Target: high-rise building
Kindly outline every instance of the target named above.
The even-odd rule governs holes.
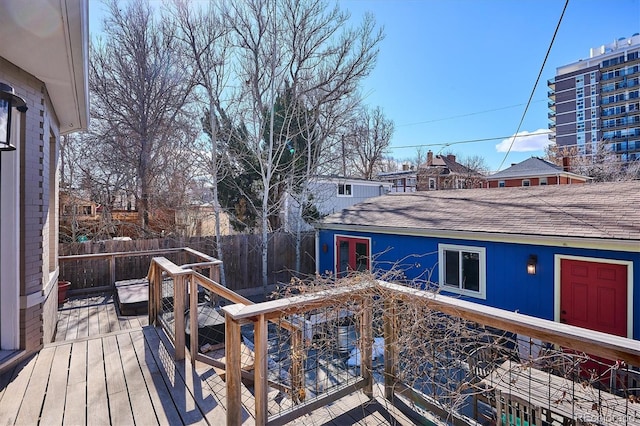
[[[607,149],[619,156],[622,161],[640,160],[640,32],[629,38],[620,38],[612,43],[591,49],[589,58],[557,68],[556,77],[548,81],[549,90],[548,94],[549,100],[550,138],[560,147],[576,147],[579,154],[587,155],[593,153],[599,141],[602,141]]]

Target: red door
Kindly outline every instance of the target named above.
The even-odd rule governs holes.
[[[339,277],[343,277],[350,271],[362,271],[369,270],[369,240],[367,239],[346,237],[336,237],[336,275]]]
[[[625,337],[627,336],[627,265],[610,264],[566,259],[561,259],[561,268],[560,322],[588,329]]]
[[[567,324],[624,337],[627,337],[627,267],[622,265],[563,259],[561,259],[561,270],[560,321]],[[614,361],[590,355],[591,360],[581,363],[579,369],[580,376],[587,379],[596,379],[607,385],[610,379],[609,374],[609,367]]]

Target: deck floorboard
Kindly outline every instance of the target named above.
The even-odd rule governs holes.
[[[87,393],[87,412],[91,413],[87,416],[87,424],[90,425],[102,426],[111,424],[109,413],[103,350],[102,343],[102,339],[92,339],[87,342]]]
[[[40,352],[0,376],[0,425],[40,424],[87,425],[217,425],[226,424],[226,382],[213,367],[197,361],[193,369],[188,353],[184,360],[175,361],[173,347],[161,329],[147,325],[147,315],[119,317],[110,295],[89,297],[85,300],[71,299],[60,308],[58,326],[57,341],[46,345]],[[357,424],[362,425],[411,424],[394,415],[387,415],[381,403],[371,402],[359,392],[290,423],[297,425],[326,425]],[[243,385],[241,389],[243,425],[254,425],[255,403],[251,390]]]

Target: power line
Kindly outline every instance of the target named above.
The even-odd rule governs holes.
[[[402,127],[418,125],[423,124],[427,124],[437,122],[460,118],[472,116],[493,112],[514,108],[525,105],[525,103],[518,104],[491,109],[487,110],[479,111],[458,115],[453,116],[422,121],[397,125],[396,127]],[[533,102],[547,102],[547,99],[540,99]]]
[[[517,128],[515,135],[519,133],[525,117],[529,107],[542,74],[558,31],[562,21],[563,17],[568,6],[569,0],[566,0],[561,15],[559,19],[556,27],[551,41],[548,48],[534,85],[530,94],[528,101]],[[498,169],[501,169],[509,154],[515,141],[515,137],[514,137]]]
[[[512,135],[495,137],[472,139],[456,141],[448,142],[437,142],[424,144],[393,146],[389,148],[394,149],[401,149],[412,148],[446,146],[469,143],[488,142],[486,141],[502,140],[512,138],[522,138],[538,136],[543,135],[548,135],[554,132],[549,131],[540,132],[520,135]]]

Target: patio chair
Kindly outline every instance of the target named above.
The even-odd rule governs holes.
[[[473,410],[474,418],[478,419],[478,401],[481,400],[487,404],[492,405],[490,401],[491,397],[487,392],[489,389],[483,381],[504,359],[504,357],[499,350],[492,345],[482,345],[473,349],[469,354],[467,358],[467,362],[469,367],[470,379],[470,385],[472,386],[473,398]]]
[[[542,418],[541,407],[534,406],[527,401],[515,395],[501,392],[499,389],[495,389],[496,415],[496,425],[501,426],[542,426]]]
[[[639,399],[640,395],[640,371],[631,368],[631,367],[626,366],[618,369],[611,369],[610,384],[611,392],[618,395],[628,398],[632,397],[635,399]]]

